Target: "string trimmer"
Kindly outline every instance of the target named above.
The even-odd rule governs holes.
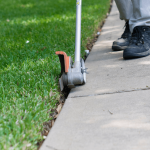
[[[77,85],[81,85],[86,83],[86,74],[84,60],[80,58],[81,50],[81,10],[82,0],[76,0],[76,31],[75,48],[75,59],[74,64],[70,56],[66,56],[68,55],[64,52],[62,51],[57,51],[56,53],[59,57],[60,62],[61,66],[61,77],[59,78],[59,82],[61,90],[61,91],[65,88],[63,87],[73,88]]]

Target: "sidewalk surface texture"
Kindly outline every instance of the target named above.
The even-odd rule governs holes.
[[[113,8],[102,30],[101,35],[95,44],[92,51],[86,61],[86,67],[88,68],[87,81],[86,85],[77,87],[72,90],[57,120],[40,150],[150,150],[150,57],[140,58],[141,59],[124,60],[122,56],[124,51],[117,52],[113,52],[111,48],[113,41],[120,37],[123,32],[124,21],[119,21],[119,14],[115,3],[113,3]]]

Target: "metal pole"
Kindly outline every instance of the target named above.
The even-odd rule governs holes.
[[[75,62],[80,62],[80,58],[81,48],[81,10],[82,0],[76,0],[76,32],[75,47]]]

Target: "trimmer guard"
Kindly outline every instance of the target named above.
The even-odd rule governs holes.
[[[67,55],[65,52],[61,51],[57,51],[56,54],[57,56],[58,54],[60,62],[61,68],[61,77],[59,78],[59,82],[61,91],[63,91],[64,87],[67,86],[68,81],[67,80],[67,74],[69,70],[70,64],[71,66],[70,61],[70,57],[68,56]]]
[[[67,56],[67,54],[65,52],[61,51],[57,51],[56,54],[57,56],[58,54],[61,66],[61,74],[63,74],[63,72],[67,73],[69,68],[69,56]]]

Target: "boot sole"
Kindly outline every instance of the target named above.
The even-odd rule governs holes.
[[[113,51],[119,51],[123,50],[127,48],[127,46],[123,46],[113,45],[112,48]]]
[[[129,59],[138,58],[145,57],[149,55],[150,55],[150,50],[147,51],[142,53],[138,53],[126,52],[124,50],[123,57],[125,59]]]

